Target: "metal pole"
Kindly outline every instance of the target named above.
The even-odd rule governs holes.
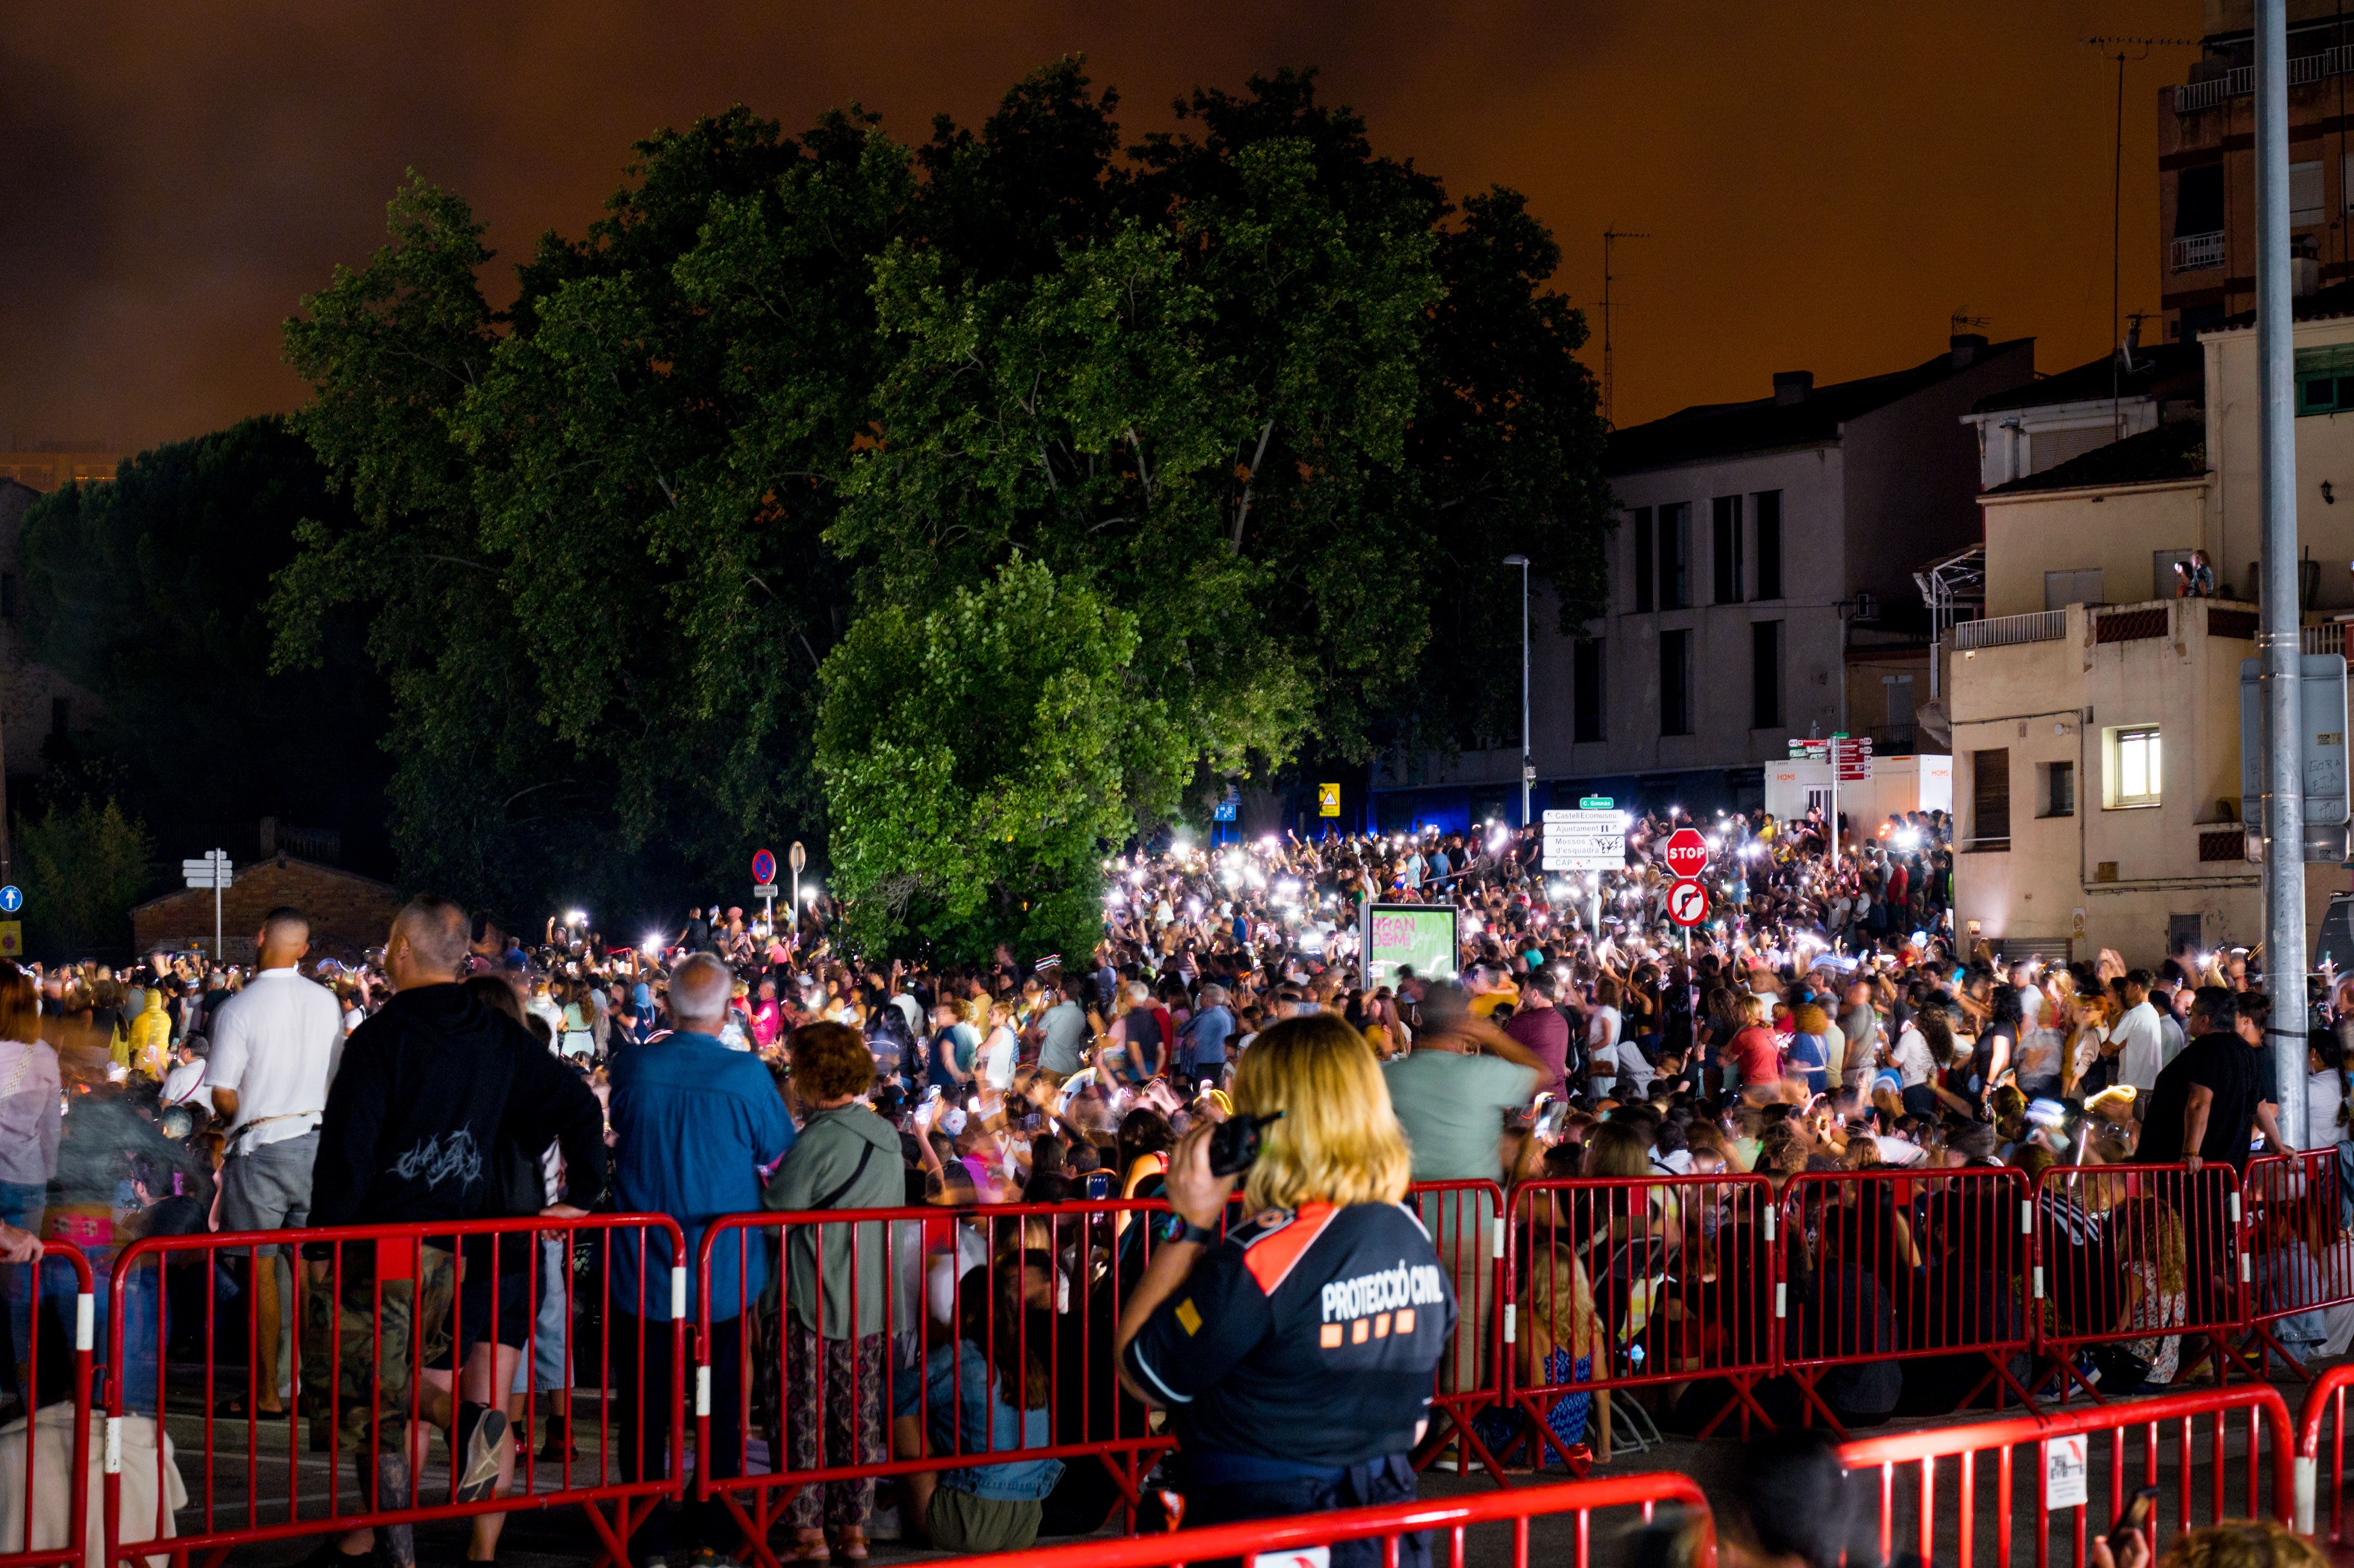
[[[1522,826],[1525,829],[1531,821],[1532,757],[1531,726],[1531,662],[1529,602],[1529,565],[1524,558],[1522,566],[1522,640],[1523,643],[1522,694]]]
[[[1829,862],[1835,872],[1838,867],[1840,859],[1840,836],[1839,789],[1840,765],[1840,739],[1834,738],[1830,744],[1832,770],[1830,784],[1829,816],[1827,824],[1829,847]]]
[[[2293,408],[2292,293],[2290,285],[2285,22],[2285,0],[2257,0],[2255,10],[2255,86],[2257,204],[2256,279],[2262,488],[2261,674],[2264,731],[2266,950],[2265,974],[2271,1006],[2268,1032],[2274,1060],[2280,1128],[2290,1147],[2301,1146],[2306,1137],[2306,983],[2301,701],[2299,686],[2301,597],[2298,568]]]
[[[216,963],[225,964],[222,900],[222,863],[217,852],[216,852],[212,871],[213,888],[216,895]]]

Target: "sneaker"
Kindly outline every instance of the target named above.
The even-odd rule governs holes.
[[[456,1499],[461,1502],[478,1501],[491,1495],[497,1482],[501,1446],[508,1437],[509,1423],[504,1412],[495,1407],[461,1402],[456,1438]]]

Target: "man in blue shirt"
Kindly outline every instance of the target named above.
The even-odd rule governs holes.
[[[1199,1008],[1186,1024],[1185,1036],[1190,1044],[1190,1075],[1200,1084],[1215,1088],[1222,1082],[1226,1044],[1235,1033],[1235,1022],[1227,1006],[1225,988],[1215,984],[1205,984],[1201,990]]]
[[[672,1259],[666,1235],[650,1233],[642,1279],[635,1235],[616,1232],[611,1257],[612,1320],[610,1338],[619,1393],[615,1404],[623,1477],[631,1481],[665,1474],[684,1456],[666,1457],[668,1389],[685,1369],[672,1366],[670,1267],[684,1267],[688,1317],[696,1314],[700,1284],[696,1259],[705,1227],[716,1216],[760,1210],[763,1180],[794,1144],[795,1131],[761,1059],[721,1044],[733,976],[717,957],[698,953],[679,965],[668,988],[673,1031],[615,1057],[611,1073],[610,1117],[617,1139],[612,1185],[621,1212],[670,1214],[684,1235],[684,1256]],[[714,1478],[740,1474],[740,1326],[745,1305],[767,1285],[769,1240],[755,1231],[723,1234],[711,1257],[712,1446],[701,1460]],[[689,1504],[685,1520],[697,1543],[724,1552],[737,1538],[723,1504]],[[668,1521],[657,1508],[637,1534],[642,1556],[666,1557]]]

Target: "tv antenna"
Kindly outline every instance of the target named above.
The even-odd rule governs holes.
[[[2094,36],[2081,41],[2116,65],[2115,127],[2113,152],[2112,271],[2112,328],[2109,336],[2113,358],[2113,440],[2122,439],[2121,376],[2116,358],[2123,353],[2124,323],[2121,304],[2121,211],[2122,153],[2126,65],[2147,59],[2157,47],[2198,47],[2198,40],[2179,37],[2137,36]]]
[[[1954,335],[1959,335],[1967,330],[1982,330],[1989,325],[1992,318],[1985,316],[1973,316],[1967,313],[1966,307],[1956,307],[1949,317],[1949,333]]]
[[[1612,292],[1612,256],[1615,244],[1620,240],[1648,238],[1649,234],[1617,230],[1607,227],[1603,234],[1604,262],[1602,308],[1604,343],[1603,347],[1602,409],[1606,428],[1613,423],[1615,377],[1612,325],[1613,310]]]

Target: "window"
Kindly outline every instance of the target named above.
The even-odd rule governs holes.
[[[1885,705],[1885,724],[1890,746],[1910,747],[1914,741],[1915,712],[1914,677],[1909,673],[1882,676]]]
[[[1755,541],[1755,597],[1760,599],[1779,599],[1782,596],[1782,492],[1771,491],[1754,494]]]
[[[2039,816],[2046,818],[2070,817],[2075,814],[2075,764],[2072,761],[2057,761],[2039,765],[2040,805]]]
[[[1635,593],[1634,608],[1637,612],[1650,611],[1654,607],[1654,542],[1652,508],[1637,508],[1633,514],[1634,532],[1634,561],[1633,571]]]
[[[2105,603],[2102,568],[2093,567],[2045,572],[2045,599],[2047,610],[2063,609],[2073,604],[2096,605]]]
[[[2112,728],[2105,733],[2105,747],[2110,760],[2107,805],[2112,809],[2147,808],[2159,805],[2162,782],[2162,757],[2159,727],[2154,725]]]
[[[1577,742],[1599,742],[1606,738],[1604,695],[1604,643],[1596,639],[1576,641],[1573,646],[1574,738]]]
[[[2324,216],[2323,164],[2317,161],[2291,163],[2289,173],[2290,216],[2292,228],[2320,224]]]
[[[1713,602],[1720,604],[1738,603],[1743,599],[1744,565],[1743,496],[1716,497],[1712,503],[1713,563]]]
[[[1972,836],[1977,847],[2007,848],[2010,836],[2010,798],[2008,748],[1980,749],[1973,753],[1973,817]]]
[[[1785,721],[1783,704],[1783,622],[1776,620],[1753,622],[1752,728],[1780,728]]]
[[[2296,350],[2294,355],[2294,376],[2296,387],[2296,414],[2300,417],[2354,410],[2354,343]]]
[[[1691,734],[1691,632],[1688,630],[1666,630],[1659,634],[1659,709],[1660,733],[1664,736],[1682,736]]]
[[[1691,557],[1690,503],[1678,503],[1658,507],[1658,604],[1662,610],[1689,608],[1692,602],[1690,579]]]
[[[2178,175],[2177,208],[2173,237],[2177,238],[2217,233],[2226,228],[2223,171],[2221,163],[2182,169]]]

